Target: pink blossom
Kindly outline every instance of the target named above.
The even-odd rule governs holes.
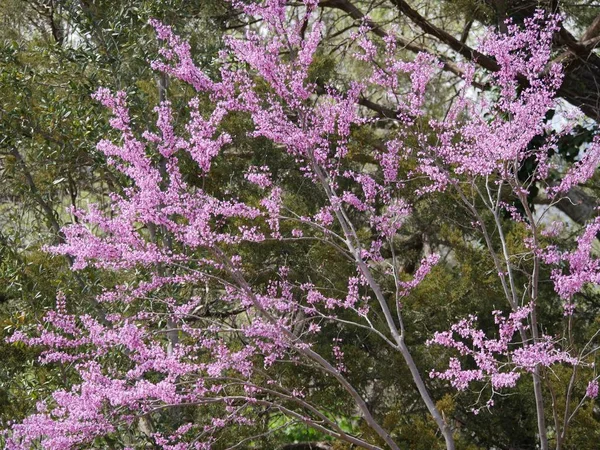
[[[588,385],[586,389],[586,396],[592,399],[595,399],[598,395],[599,389],[599,385],[597,380],[593,380],[588,383]]]

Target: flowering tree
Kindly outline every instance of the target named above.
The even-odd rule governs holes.
[[[492,407],[494,396],[515,386],[525,373],[532,375],[540,446],[549,448],[543,385],[544,368],[559,364],[584,367],[593,355],[594,342],[579,351],[569,348],[568,336],[546,336],[539,320],[541,267],[549,267],[568,322],[576,312],[573,295],[600,277],[598,260],[592,256],[592,244],[600,227],[598,219],[582,231],[574,249],[560,248],[550,242],[555,229],[529,207],[528,196],[533,186],[544,188],[550,201],[593,176],[600,154],[600,140],[597,136],[577,163],[566,169],[552,156],[560,136],[567,135],[580,117],[570,109],[561,113],[566,125],[548,121],[548,111],[561,109],[554,97],[562,80],[561,66],[552,62],[550,48],[559,18],[538,13],[522,28],[508,24],[506,35],[487,34],[479,50],[496,61],[500,69],[487,77],[488,93],[474,89],[475,68],[465,64],[460,68],[464,78],[459,94],[444,118],[426,118],[427,85],[441,66],[433,57],[421,53],[411,61],[400,60],[396,38],[388,34],[380,46],[369,38],[368,22],[356,35],[357,59],[371,68],[368,78],[351,83],[345,91],[333,86],[320,86],[309,77],[323,27],[314,14],[316,1],[305,0],[302,19],[291,22],[284,2],[272,0],[259,4],[235,4],[249,15],[262,18],[263,28],[240,39],[230,38],[220,57],[220,76],[213,80],[194,65],[189,46],[162,23],[152,23],[164,47],[154,69],[189,84],[195,91],[183,129],[178,128],[168,100],[156,107],[156,127],[137,134],[129,113],[125,93],[99,89],[94,97],[112,111],[111,125],[120,135],[119,144],[105,139],[97,145],[110,164],[132,182],[122,193],[113,193],[111,211],[105,212],[92,205],[85,211],[73,211],[79,221],[63,230],[65,242],[49,250],[72,258],[74,271],[90,266],[129,275],[128,280],[98,297],[103,312],[98,317],[70,315],[63,295],[34,337],[17,331],[10,340],[43,346],[42,362],[73,366],[80,380],[37,406],[39,411],[7,432],[8,449],[26,449],[38,444],[47,449],[80,448],[128,427],[140,427],[156,446],[167,449],[218,447],[219,430],[253,424],[260,409],[268,408],[331,437],[366,449],[400,449],[400,445],[372,411],[360,389],[351,382],[340,342],[334,338],[328,347],[316,345],[326,325],[368,331],[400,356],[446,448],[453,449],[457,428],[451,417],[442,414],[427,385],[438,377],[461,391],[476,383],[491,396],[474,411]],[[451,191],[465,207],[489,254],[506,300],[505,313],[495,311],[496,337],[479,330],[473,315],[432,336],[429,343],[455,350],[446,370],[419,367],[406,340],[412,325],[405,321],[404,301],[441,259],[436,252],[426,255],[412,277],[404,273],[393,240],[411,213],[411,206],[401,193],[408,188],[425,197]],[[193,161],[199,180],[209,180],[217,161],[233,140],[222,128],[230,114],[244,114],[252,123],[251,137],[271,142],[294,166],[279,175],[268,165],[246,167],[244,188],[234,191],[195,180],[181,168]],[[267,267],[267,281],[255,282],[244,256],[260,246],[307,241],[331,250],[348,273],[343,294],[318,284],[290,264]],[[276,373],[280,366],[307,366],[336,381],[375,438],[352,433],[298,386],[290,386]],[[381,92],[392,107],[396,129],[374,152],[373,168],[357,164],[352,160],[353,131],[374,121],[360,108],[366,92]],[[593,377],[579,407],[568,410],[575,383],[570,383],[565,417],[552,425],[557,449],[564,441],[568,425],[581,405],[598,394],[598,383]],[[311,205],[295,206],[285,182],[292,172],[300,175],[319,193]],[[526,254],[514,254],[505,237],[505,215],[524,229]],[[176,429],[154,429],[150,417],[167,409],[178,419]],[[184,407],[205,410],[206,420],[185,420]],[[529,160],[536,168],[523,179],[521,168]],[[201,109],[200,97],[211,99],[211,111]],[[136,448],[136,442],[119,442],[123,447]],[[538,136],[546,136],[539,145],[530,145]],[[564,174],[560,183],[553,182],[556,173]]]

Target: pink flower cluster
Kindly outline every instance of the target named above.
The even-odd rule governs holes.
[[[547,263],[557,265],[561,263],[568,263],[568,270],[557,268],[552,271],[552,278],[554,282],[556,292],[566,301],[565,310],[565,315],[572,315],[575,306],[572,301],[573,295],[582,290],[586,283],[600,284],[600,259],[594,255],[593,246],[596,237],[600,231],[600,217],[598,217],[585,227],[583,232],[577,239],[577,247],[571,251],[560,251],[554,246],[550,246],[543,251],[543,258]]]
[[[448,380],[454,387],[460,390],[466,389],[474,382],[489,382],[493,390],[515,386],[523,371],[532,372],[536,366],[549,366],[562,362],[572,364],[578,364],[577,360],[564,351],[558,349],[550,336],[543,336],[536,342],[518,342],[514,339],[518,332],[526,327],[524,322],[532,311],[533,305],[520,308],[505,318],[500,311],[494,311],[494,319],[498,329],[498,338],[488,338],[482,330],[476,328],[476,316],[471,316],[453,325],[450,331],[436,332],[433,338],[427,342],[429,346],[435,344],[457,350],[462,357],[473,365],[473,369],[464,368],[458,358],[450,358],[449,368],[444,371],[430,371],[430,377]]]

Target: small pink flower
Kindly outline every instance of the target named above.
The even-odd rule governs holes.
[[[589,398],[594,399],[598,396],[599,390],[599,385],[597,380],[593,380],[588,383],[588,385],[586,389],[586,394]]]

